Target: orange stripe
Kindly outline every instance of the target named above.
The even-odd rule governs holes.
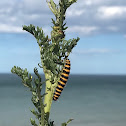
[[[68,77],[69,76],[69,74],[63,73],[61,75],[63,75],[64,77],[60,77],[60,79],[62,79],[62,81],[61,80],[58,82],[59,83],[58,86],[56,87],[56,91],[54,92],[54,96],[53,97],[54,100],[57,100],[59,96],[56,95],[60,95],[62,91],[62,90],[64,88],[63,85],[65,85],[66,83],[64,83],[63,81],[67,81],[67,79],[64,78],[64,77]],[[69,73],[71,71],[67,69],[65,69],[65,66],[66,68],[70,68],[70,60],[69,59],[66,59],[66,63],[67,65],[65,65],[63,69],[65,71]],[[59,87],[60,89],[58,89]],[[60,85],[60,84],[62,84]],[[61,86],[62,85],[62,86]]]
[[[54,97],[58,97],[60,96],[54,95]]]
[[[61,90],[57,89],[55,89],[57,90],[55,91],[62,92]]]
[[[60,93],[56,92],[54,93],[60,95]]]
[[[54,100],[57,100],[55,99],[57,98],[53,97]]]
[[[70,72],[70,70],[64,68],[63,70],[67,71],[65,72]]]
[[[58,82],[61,83],[63,85],[65,85],[65,83],[61,81]]]
[[[63,77],[59,77],[65,81],[66,81],[68,80]]]
[[[65,61],[70,63],[70,61],[68,60]]]
[[[67,77],[70,75],[63,73],[60,75],[63,75]]]
[[[66,62],[70,62],[71,61],[67,59]]]
[[[66,64],[70,66],[70,63],[66,62],[68,63]]]
[[[60,85],[57,86],[62,89],[64,88]]]
[[[71,65],[66,65],[64,66],[69,68],[70,66]]]

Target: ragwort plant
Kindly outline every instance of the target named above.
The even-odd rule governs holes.
[[[22,80],[22,84],[23,82],[24,86],[28,87],[32,93],[32,97],[31,99],[36,109],[37,110],[33,109],[31,111],[35,116],[38,120],[38,122],[31,118],[30,120],[32,125],[35,126],[54,126],[54,121],[49,121],[49,118],[51,106],[55,89],[57,87],[61,74],[63,71],[64,64],[72,50],[77,44],[80,38],[74,39],[65,40],[65,30],[69,27],[65,27],[66,23],[63,23],[65,19],[65,15],[67,8],[71,6],[73,3],[77,1],[78,0],[59,0],[59,4],[57,5],[55,4],[53,0],[47,1],[48,5],[51,10],[55,16],[57,20],[52,19],[53,26],[52,29],[51,34],[51,38],[48,37],[48,34],[46,37],[42,29],[37,26],[37,29],[34,25],[30,24],[30,26],[23,26],[23,30],[24,30],[32,34],[36,39],[40,50],[41,64],[38,64],[39,67],[44,69],[43,70],[45,75],[45,82],[43,82],[41,76],[40,76],[36,67],[34,68],[34,72],[37,77],[33,79],[31,75],[27,70],[26,68],[22,69],[19,67],[14,66],[11,70],[12,73],[17,74]],[[46,92],[42,94],[41,90],[44,83],[46,84],[45,91]],[[72,119],[70,119],[66,122],[61,124],[62,126],[66,126],[68,123],[72,121]]]

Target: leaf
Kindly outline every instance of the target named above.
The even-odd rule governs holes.
[[[34,121],[31,117],[30,119],[31,123],[33,126],[38,126],[35,121],[35,119]]]
[[[69,27],[64,27],[63,30],[65,30]]]
[[[61,126],[67,126],[67,124],[66,123],[62,123]]]
[[[51,20],[52,18],[52,22],[55,26],[56,25],[55,22],[55,21],[52,17]]]
[[[53,12],[56,17],[57,13],[56,5],[53,0],[50,0],[51,6],[53,8]]]
[[[35,116],[38,120],[41,116],[42,115],[33,109],[31,111]]]
[[[69,119],[67,122],[67,124],[71,122],[71,121],[75,119]]]
[[[73,120],[75,119],[69,119],[68,121],[61,124],[61,126],[67,126],[67,124],[68,124]]]

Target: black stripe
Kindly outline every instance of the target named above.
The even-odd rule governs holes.
[[[60,79],[61,81],[65,83],[68,82],[66,81],[61,78]]]
[[[63,74],[65,74],[69,76],[70,71],[68,73],[67,70],[70,70],[70,66],[71,66],[70,61],[71,60],[67,59],[63,70],[63,73],[61,75],[62,78],[61,78],[60,77],[60,81],[64,83],[64,85],[59,82],[58,81],[58,86],[57,85],[56,89],[54,93],[53,100],[56,101],[59,97],[61,94],[67,81],[68,77],[64,75],[62,75]],[[62,88],[57,87],[59,86],[59,84]],[[62,79],[63,77],[65,80],[66,78],[66,81]],[[61,92],[57,91],[57,89],[61,91]],[[69,67],[65,66],[68,65]],[[55,94],[58,93],[60,94]],[[56,96],[58,97],[55,97]]]
[[[65,85],[64,85],[60,83],[57,83],[64,88]]]
[[[57,94],[54,94],[54,98],[55,96],[55,95],[59,97],[61,95]]]
[[[70,75],[69,74],[70,72],[65,71],[65,70],[64,68],[63,73]]]
[[[60,94],[62,93],[56,90],[55,92],[60,93]]]
[[[54,101],[56,101],[58,99],[58,97],[55,97],[55,99],[53,98]],[[56,100],[55,99],[56,99]]]
[[[67,63],[64,65],[66,65],[70,66],[71,65]]]
[[[71,61],[68,59],[66,59],[66,62]]]
[[[70,63],[67,63],[65,64],[70,66]]]
[[[54,96],[53,99],[55,101],[58,99],[54,99]]]
[[[56,88],[62,91],[63,89],[58,87]]]
[[[66,79],[67,79],[69,78],[63,75],[60,76],[63,77]]]
[[[71,70],[70,69],[70,67],[66,67],[65,65],[65,69]]]
[[[59,97],[53,97],[53,99],[55,102],[58,98]],[[54,100],[54,98],[55,98],[55,99]]]
[[[65,85],[64,85],[59,82],[58,81],[58,85],[62,86],[64,88]]]
[[[66,86],[64,85],[59,82],[58,81],[58,85],[61,85],[62,87]]]

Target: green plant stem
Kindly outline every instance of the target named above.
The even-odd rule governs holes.
[[[40,82],[37,89],[38,94],[39,102],[40,100],[41,113],[41,123],[40,121],[41,125],[42,126],[44,126],[44,106],[42,100],[41,95]]]
[[[45,95],[44,104],[46,105],[44,109],[46,116],[46,120],[48,121],[51,107],[53,94],[52,86],[51,82],[50,82],[50,77],[49,73],[45,73],[45,78],[48,79],[49,79],[47,82],[46,80],[46,86],[45,93],[47,93],[47,95]]]
[[[44,65],[44,64],[42,60],[42,56],[41,58],[41,61],[43,69],[45,76],[46,81],[47,79],[46,84],[45,92],[46,94],[44,98],[44,103],[45,107],[44,108],[45,116],[45,120],[46,122],[44,123],[47,123],[49,118],[50,111],[51,107],[53,94],[52,85],[50,81],[51,79],[51,73],[48,69],[47,71],[45,66]],[[43,47],[39,46],[40,50],[40,54],[41,52],[42,48]]]

